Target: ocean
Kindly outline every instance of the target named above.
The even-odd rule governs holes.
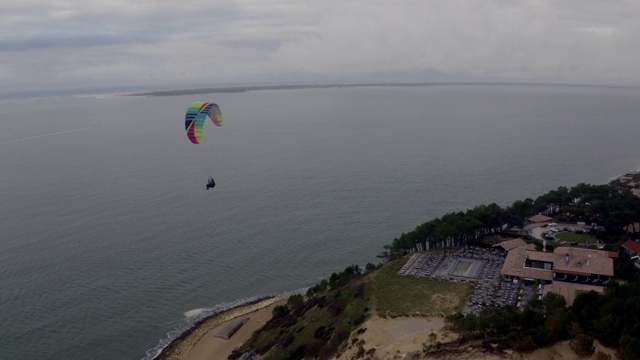
[[[379,263],[378,254],[396,237],[435,217],[493,202],[506,207],[519,198],[536,197],[558,187],[585,183],[600,184],[640,166],[636,149],[640,125],[640,90],[631,88],[524,85],[441,85],[433,86],[374,86],[271,90],[172,96],[56,95],[0,99],[0,359],[153,359],[165,344],[200,317],[253,298],[306,288],[353,264]],[[220,105],[226,123],[221,129],[205,122],[202,145],[190,144],[184,130],[184,112],[192,101],[213,101]],[[208,192],[204,186],[209,175],[214,177],[218,186]]]

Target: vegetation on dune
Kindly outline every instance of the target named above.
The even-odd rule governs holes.
[[[593,340],[596,339],[606,346],[617,348],[619,358],[623,360],[640,360],[640,283],[621,285],[613,281],[606,288],[603,295],[593,291],[581,293],[576,298],[572,306],[567,307],[565,299],[559,295],[550,292],[541,300],[534,300],[527,304],[522,311],[518,311],[512,306],[483,309],[479,315],[469,314],[465,316],[458,314],[447,316],[446,321],[450,329],[459,333],[461,342],[476,339],[486,339],[503,344],[505,348],[510,347],[517,351],[526,352],[562,341],[572,339],[572,347],[580,356],[593,354]]]
[[[505,347],[512,347],[516,350],[526,352],[531,351],[538,347],[549,345],[556,342],[569,339],[568,312],[567,314],[566,302],[562,296],[550,293],[541,300],[534,300],[524,307],[524,311],[519,311],[512,305],[500,307],[488,307],[483,309],[479,315],[469,314],[465,316],[459,313],[447,316],[446,321],[450,329],[460,334],[460,342],[476,339],[491,339],[495,342],[503,343]]]
[[[243,351],[255,350],[259,354],[263,355],[265,360],[314,358],[321,359],[331,359],[346,345],[351,333],[355,330],[366,320],[370,313],[369,306],[371,294],[370,278],[362,275],[358,266],[350,266],[341,273],[333,273],[329,281],[324,281],[322,286],[314,287],[313,296],[304,301],[302,295],[295,295],[289,298],[288,303],[275,308],[272,319],[261,329],[254,333],[250,340],[233,356],[237,356]]]

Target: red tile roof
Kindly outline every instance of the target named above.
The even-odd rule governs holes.
[[[638,253],[640,253],[640,244],[632,240],[628,240],[621,246],[637,254]]]

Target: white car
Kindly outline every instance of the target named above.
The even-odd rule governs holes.
[[[553,227],[557,226],[557,223],[553,222],[551,223],[549,223],[548,226]]]

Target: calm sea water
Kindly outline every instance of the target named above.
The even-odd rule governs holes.
[[[348,265],[379,261],[375,256],[395,237],[436,216],[490,202],[502,205],[580,182],[603,183],[624,172],[638,168],[637,137],[640,132],[640,91],[629,89],[528,86],[435,86],[427,87],[378,87],[256,91],[244,93],[165,97],[55,97],[0,101],[0,359],[151,359],[169,339],[190,323],[186,315],[203,314],[199,309],[212,311],[253,297],[298,289],[311,285]],[[184,132],[183,113],[192,100],[217,101],[226,119],[223,129],[206,124],[202,145],[191,145]],[[205,191],[206,178],[212,174],[218,185],[213,191]]]

